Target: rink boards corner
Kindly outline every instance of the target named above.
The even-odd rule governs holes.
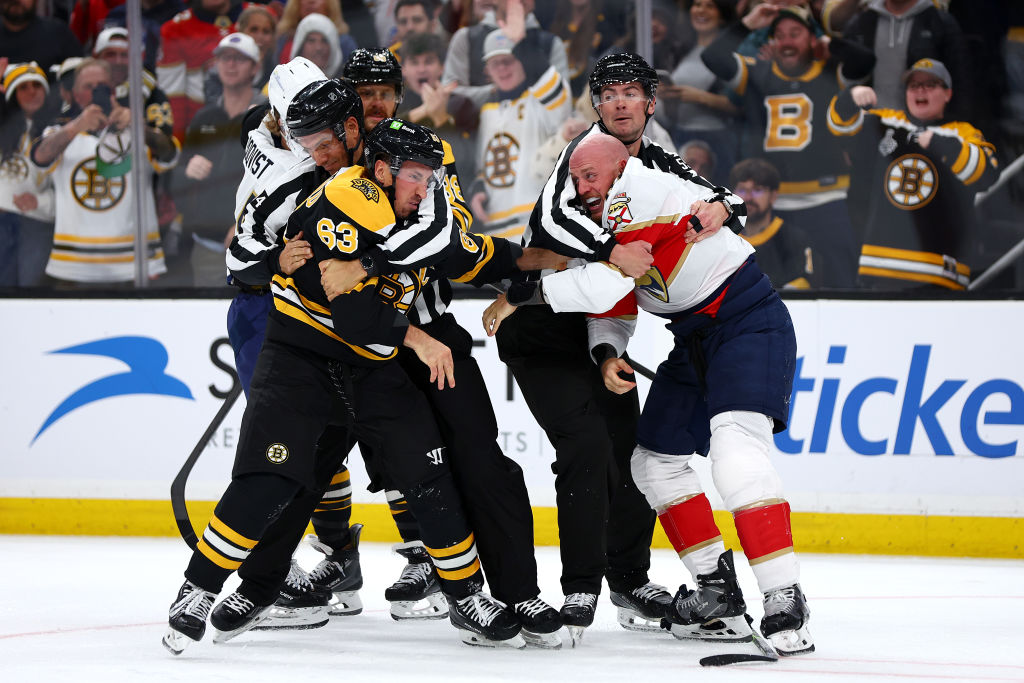
[[[1024,558],[1024,366],[1017,347],[1024,334],[1024,301],[953,302],[788,300],[798,338],[798,360],[789,428],[776,436],[772,457],[792,507],[795,546],[802,551]],[[233,360],[225,329],[228,300],[106,300],[8,299],[0,302],[5,331],[0,337],[0,428],[5,446],[0,456],[0,533],[32,533],[163,536],[177,534],[168,500],[169,485],[233,384]],[[538,544],[557,544],[551,447],[479,322],[487,300],[457,300],[451,310],[475,338],[475,348],[499,422],[499,446],[523,467],[533,507]],[[209,441],[190,478],[187,492],[193,524],[202,527],[227,483],[245,402],[242,397]],[[351,459],[355,521],[364,521],[367,540],[398,540],[382,494],[368,493],[361,459],[355,450]],[[673,340],[657,319],[642,314],[629,354],[652,370],[669,351]],[[731,520],[713,490],[709,462],[699,457],[696,468],[710,495],[727,542],[737,548]],[[669,546],[658,529],[655,545]],[[640,379],[641,400],[650,383]]]

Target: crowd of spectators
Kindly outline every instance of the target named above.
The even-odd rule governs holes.
[[[731,186],[749,203],[746,236],[763,254],[777,287],[959,290],[1024,237],[1024,182],[1014,180],[977,207],[973,202],[1024,149],[1024,7],[998,0],[653,0],[650,43],[661,82],[647,133],[713,182]],[[388,47],[404,67],[398,115],[431,126],[453,145],[464,195],[475,213],[475,230],[510,236],[522,232],[539,190],[563,146],[595,119],[586,82],[596,58],[637,48],[633,0],[558,0],[535,7],[535,0],[141,0],[144,122],[149,160],[145,201],[149,285],[160,287],[225,287],[223,252],[234,228],[234,191],[242,172],[241,132],[246,111],[266,102],[266,83],[274,66],[303,55],[331,77],[343,77],[346,61],[357,48]],[[124,0],[0,0],[0,287],[131,287],[134,259],[128,82],[129,47]],[[907,265],[902,275],[879,279],[879,256]],[[1019,289],[1024,278],[1011,269],[996,284]]]

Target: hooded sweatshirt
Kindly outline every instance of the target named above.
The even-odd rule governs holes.
[[[878,108],[902,109],[905,103],[905,94],[901,78],[907,63],[907,50],[914,18],[933,5],[931,0],[919,0],[906,12],[898,16],[894,15],[885,8],[885,0],[872,0],[867,9],[879,14],[874,44],[874,49],[877,59],[873,75],[874,88],[878,97]]]
[[[327,65],[322,69],[329,79],[337,76],[343,60],[342,50],[339,41],[338,30],[330,19],[323,14],[313,13],[308,15],[300,21],[296,29],[289,57],[289,61],[300,55],[303,44],[310,33],[315,32],[324,36],[330,47],[330,57]]]

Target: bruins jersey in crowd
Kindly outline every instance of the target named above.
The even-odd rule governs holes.
[[[319,262],[333,258],[350,260],[383,243],[396,230],[396,219],[386,195],[375,183],[364,177],[362,167],[354,166],[342,170],[311,193],[292,213],[286,228],[286,238],[301,231],[313,250],[313,256],[289,277],[277,272],[270,283],[275,305],[268,324],[267,338],[312,350],[320,354],[356,365],[370,365],[393,358],[404,339],[408,324],[405,313],[425,283],[424,269],[368,278],[351,291],[328,302],[320,282]]]
[[[745,149],[741,149],[741,157],[763,157],[776,166],[782,180],[775,209],[781,211],[801,210],[845,198],[849,182],[849,172],[842,153],[842,145],[829,132],[827,125],[827,108],[832,96],[855,80],[869,74],[875,59],[869,51],[836,38],[830,44],[831,55],[828,60],[814,59],[800,75],[786,75],[775,62],[748,57],[732,52],[745,35],[745,29],[730,27],[702,55],[705,64],[742,98],[748,129],[755,134],[745,137]]]
[[[807,289],[820,286],[820,278],[815,271],[812,248],[807,234],[790,220],[785,220],[779,216],[774,216],[767,226],[759,233],[753,235],[739,234],[756,249],[756,257],[759,267],[769,278],[775,288]]]
[[[863,285],[889,289],[931,285],[958,290],[966,288],[972,271],[965,261],[971,244],[975,194],[990,187],[1000,176],[994,146],[983,138],[982,133],[967,122],[939,121],[926,125],[910,119],[903,110],[880,109],[860,110],[847,91],[833,98],[828,111],[830,128],[837,137],[853,137],[850,151],[855,171],[851,195],[857,198],[854,209],[862,243],[858,273]],[[933,133],[927,149],[918,144],[917,136],[926,131]]]

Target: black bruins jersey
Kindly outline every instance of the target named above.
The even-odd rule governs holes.
[[[333,258],[351,260],[382,244],[396,229],[395,215],[386,195],[375,183],[364,177],[362,167],[354,166],[341,171],[312,192],[291,214],[285,234],[290,237],[301,231],[313,250],[313,257],[290,276],[276,273],[270,282],[275,304],[268,323],[267,338],[312,350],[323,355],[357,365],[372,365],[393,358],[405,338],[408,322],[405,313],[425,283],[425,269],[368,278],[351,291],[328,301],[320,282],[319,262]]]
[[[985,140],[980,131],[964,121],[939,121],[926,125],[911,120],[903,110],[879,109],[861,110],[846,91],[832,100],[829,110],[829,126],[836,136],[853,138],[849,148],[855,171],[851,193],[858,200],[850,205],[862,243],[858,272],[863,285],[894,289],[932,285],[962,291],[969,283],[971,271],[966,261],[972,243],[975,194],[990,187],[1000,176],[994,146]],[[917,135],[926,130],[933,134],[927,150],[916,142]]]

